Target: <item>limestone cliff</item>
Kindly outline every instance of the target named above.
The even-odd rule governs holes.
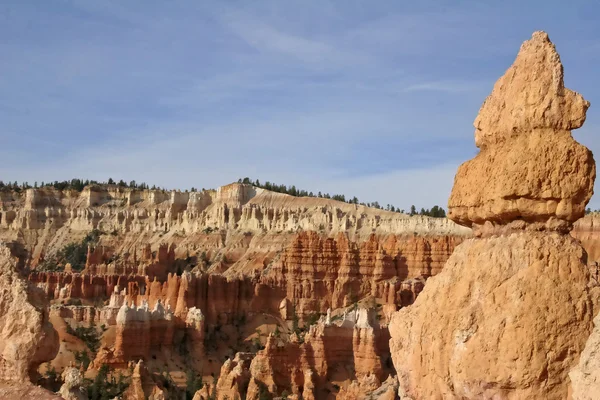
[[[5,192],[0,207],[0,239],[22,241],[34,265],[40,258],[56,251],[62,246],[94,229],[115,234],[119,240],[114,253],[132,253],[137,245],[143,246],[159,241],[182,242],[187,245],[198,244],[197,237],[188,242],[184,238],[205,232],[221,231],[258,234],[295,232],[299,230],[312,230],[335,234],[341,231],[353,236],[367,236],[372,233],[417,234],[469,234],[468,230],[460,227],[445,219],[406,215],[327,199],[295,197],[237,183],[221,187],[217,191],[190,192],[124,189],[114,186],[88,186],[80,193],[73,191],[61,191],[49,188],[29,189],[23,193]],[[181,252],[190,250],[182,247]]]
[[[513,65],[496,84],[491,96],[485,101],[475,122],[475,139],[480,151],[476,157],[459,167],[449,202],[449,216],[459,223],[473,227],[478,238],[468,239],[457,247],[440,274],[430,279],[413,305],[394,314],[390,326],[392,356],[398,374],[401,398],[462,399],[488,398],[503,399],[565,399],[570,391],[569,371],[577,362],[592,328],[592,320],[597,310],[598,294],[587,268],[587,254],[578,241],[566,234],[574,221],[582,216],[595,179],[595,165],[590,151],[574,141],[569,131],[582,125],[589,104],[579,95],[564,88],[562,65],[553,45],[544,32],[536,32],[522,47]]]

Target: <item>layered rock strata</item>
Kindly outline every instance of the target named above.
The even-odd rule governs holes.
[[[506,225],[512,223],[520,226],[525,222],[535,229],[569,229],[572,223],[584,215],[586,205],[592,195],[595,176],[595,164],[591,152],[572,138],[570,130],[582,127],[590,103],[577,93],[565,88],[563,81],[563,67],[554,46],[544,32],[536,32],[531,39],[523,44],[514,63],[496,83],[491,95],[485,100],[475,121],[475,142],[480,151],[475,158],[461,165],[458,169],[449,202],[449,218],[465,226],[488,224]]]
[[[152,308],[159,299],[165,304],[169,303],[178,317],[185,318],[178,313],[194,306],[204,311],[208,324],[224,323],[248,312],[278,313],[283,300],[287,305],[284,314],[291,317],[294,312],[301,317],[315,312],[324,313],[327,309],[347,306],[364,297],[371,296],[383,304],[402,306],[411,304],[423,287],[425,279],[438,273],[456,245],[462,241],[462,237],[434,236],[427,237],[386,235],[381,237],[372,234],[365,242],[352,242],[343,234],[328,238],[315,232],[304,232],[294,235],[292,242],[281,250],[281,254],[251,276],[209,273],[184,273],[179,276],[169,272],[164,281],[141,275],[99,275],[58,272],[32,272],[28,278],[55,300],[110,298],[110,303],[118,302],[118,308],[123,302],[139,304],[146,300]],[[98,311],[88,307],[63,306],[55,311],[62,315],[97,323],[114,324],[115,305]]]
[[[554,47],[544,32],[535,32],[531,40],[524,43],[513,65],[496,84],[491,96],[485,101],[475,122],[475,139],[480,151],[475,158],[459,167],[449,202],[449,216],[458,223],[473,227],[482,238],[468,239],[456,248],[441,273],[430,279],[413,305],[394,314],[390,326],[390,346],[399,381],[399,396],[404,399],[473,399],[478,398],[511,399],[565,399],[569,393],[569,371],[577,362],[592,328],[592,320],[597,310],[598,293],[587,267],[587,254],[578,241],[566,234],[574,222],[581,216],[590,197],[595,176],[595,165],[590,151],[574,141],[569,131],[582,125],[589,104],[579,95],[564,88],[562,65]]]
[[[61,191],[49,188],[29,189],[24,192],[3,192],[0,204],[0,240],[20,240],[28,252],[30,264],[34,265],[40,260],[52,254],[73,239],[82,238],[94,228],[114,235],[118,245],[113,254],[133,254],[135,248],[164,238],[186,243],[185,237],[220,231],[256,234],[291,233],[301,230],[312,230],[334,235],[342,231],[354,237],[366,237],[372,233],[389,234],[469,234],[468,230],[460,227],[445,219],[406,215],[327,199],[294,197],[241,184],[231,184],[218,189],[199,192],[166,192],[154,190],[141,191],[110,186],[88,186],[80,193],[73,191]],[[97,263],[105,259],[102,250],[94,250],[91,255]],[[190,249],[184,247],[179,250],[184,253]],[[128,236],[127,240],[122,240],[121,236]]]

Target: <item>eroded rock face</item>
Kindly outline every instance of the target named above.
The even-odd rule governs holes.
[[[581,241],[582,245],[588,254],[589,262],[596,262],[600,261],[600,214],[596,213],[592,213],[579,220],[574,224],[574,228],[570,235]]]
[[[578,128],[583,124],[589,103],[578,94],[564,87],[562,65],[554,46],[545,32],[535,32],[531,39],[523,44],[514,63],[496,83],[492,93],[485,101],[475,121],[475,141],[480,150],[477,156],[459,167],[449,201],[449,218],[465,226],[480,225],[488,221],[502,226],[517,220],[539,224],[536,229],[560,225],[565,229],[584,215],[586,205],[592,195],[595,176],[595,164],[591,152],[572,138],[570,130]]]
[[[144,399],[158,400],[168,398],[164,390],[160,387],[156,385],[145,366],[145,364],[141,360],[136,363],[131,376],[131,381],[127,389],[123,394],[123,400],[146,400]]]
[[[28,287],[27,282],[20,277],[15,269],[15,262],[9,249],[5,245],[0,245],[0,381],[20,383],[28,382],[35,373],[39,365],[54,358],[58,351],[59,346],[57,333],[48,320],[48,305],[44,295],[33,287]]]
[[[399,376],[402,398],[493,398],[567,398],[569,367],[575,363],[591,330],[595,302],[588,286],[590,277],[585,266],[586,253],[572,237],[555,233],[522,232],[503,237],[468,240],[458,247],[439,276],[430,280],[413,305],[395,314],[390,325],[392,356]]]
[[[575,220],[583,215],[595,178],[595,167],[591,152],[574,141],[569,131],[582,125],[588,104],[578,95],[564,88],[559,57],[545,33],[536,31],[530,41],[524,43],[514,64],[496,84],[493,93],[485,102],[476,121],[476,143],[481,150],[477,156],[459,167],[449,202],[450,218],[461,224],[473,227],[477,237],[465,241],[457,247],[440,274],[430,278],[414,304],[394,314],[389,327],[391,336],[390,347],[399,380],[399,396],[404,399],[565,399],[570,391],[568,372],[577,362],[592,328],[593,317],[597,311],[598,288],[589,273],[586,253],[579,242],[567,234]]]
[[[260,399],[260,393],[267,393],[271,396],[281,395],[284,391],[307,399],[324,398],[322,390],[332,377],[340,378],[341,370],[351,380],[355,380],[364,392],[367,388],[376,389],[391,373],[385,366],[384,358],[389,352],[386,345],[389,337],[387,327],[379,325],[374,319],[372,313],[365,309],[358,309],[347,313],[340,319],[333,320],[324,316],[316,325],[312,325],[302,341],[293,336],[289,342],[284,342],[271,335],[268,339],[264,350],[259,351],[250,364],[250,379],[247,392],[247,399]]]
[[[216,386],[216,400],[220,400],[240,398],[245,398],[246,392],[250,378],[249,366],[254,354],[250,353],[237,353],[233,359],[228,359],[221,368],[220,374]]]

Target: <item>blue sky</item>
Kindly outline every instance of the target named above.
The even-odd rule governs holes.
[[[360,200],[394,204],[400,207],[446,205],[457,165],[476,155],[472,123],[483,100],[514,59],[521,43],[536,30],[547,30],[562,57],[568,87],[581,93],[592,103],[585,126],[573,135],[599,155],[600,95],[600,6],[578,1],[420,1],[156,1],[5,1],[0,2],[0,179],[7,181],[50,181],[77,177],[101,180],[109,178],[142,181],[170,188],[217,187],[245,176],[289,184],[310,190],[358,196]],[[593,197],[591,207],[600,209],[600,197]]]

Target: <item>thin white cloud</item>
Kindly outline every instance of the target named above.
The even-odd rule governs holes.
[[[477,83],[470,81],[433,81],[429,82],[424,82],[407,86],[404,90],[404,92],[429,91],[436,92],[461,93],[476,90],[482,86]]]
[[[569,41],[579,64],[567,71],[567,79],[591,78],[578,84],[587,99],[599,91],[593,77],[594,55],[574,49],[581,37],[570,23],[542,15],[550,9],[537,7],[528,17],[526,7],[508,32],[505,27],[510,8],[483,4],[425,10],[410,3],[263,2],[230,4],[221,2],[181,3],[93,2],[69,0],[59,6],[15,7],[11,21],[0,20],[0,77],[1,158],[6,160],[0,179],[39,181],[79,177],[135,179],[168,187],[214,187],[245,176],[300,186],[315,191],[337,192],[401,206],[444,204],[456,167],[451,160],[472,156],[472,121],[495,79],[506,69],[534,26],[547,26],[553,39]],[[594,125],[596,108],[590,108],[588,124]],[[389,147],[399,147],[397,160]],[[574,64],[567,51],[562,60]],[[589,142],[592,149],[600,149],[600,143]],[[448,143],[468,143],[468,149]],[[432,157],[415,157],[426,152]],[[21,21],[29,21],[25,30]]]

